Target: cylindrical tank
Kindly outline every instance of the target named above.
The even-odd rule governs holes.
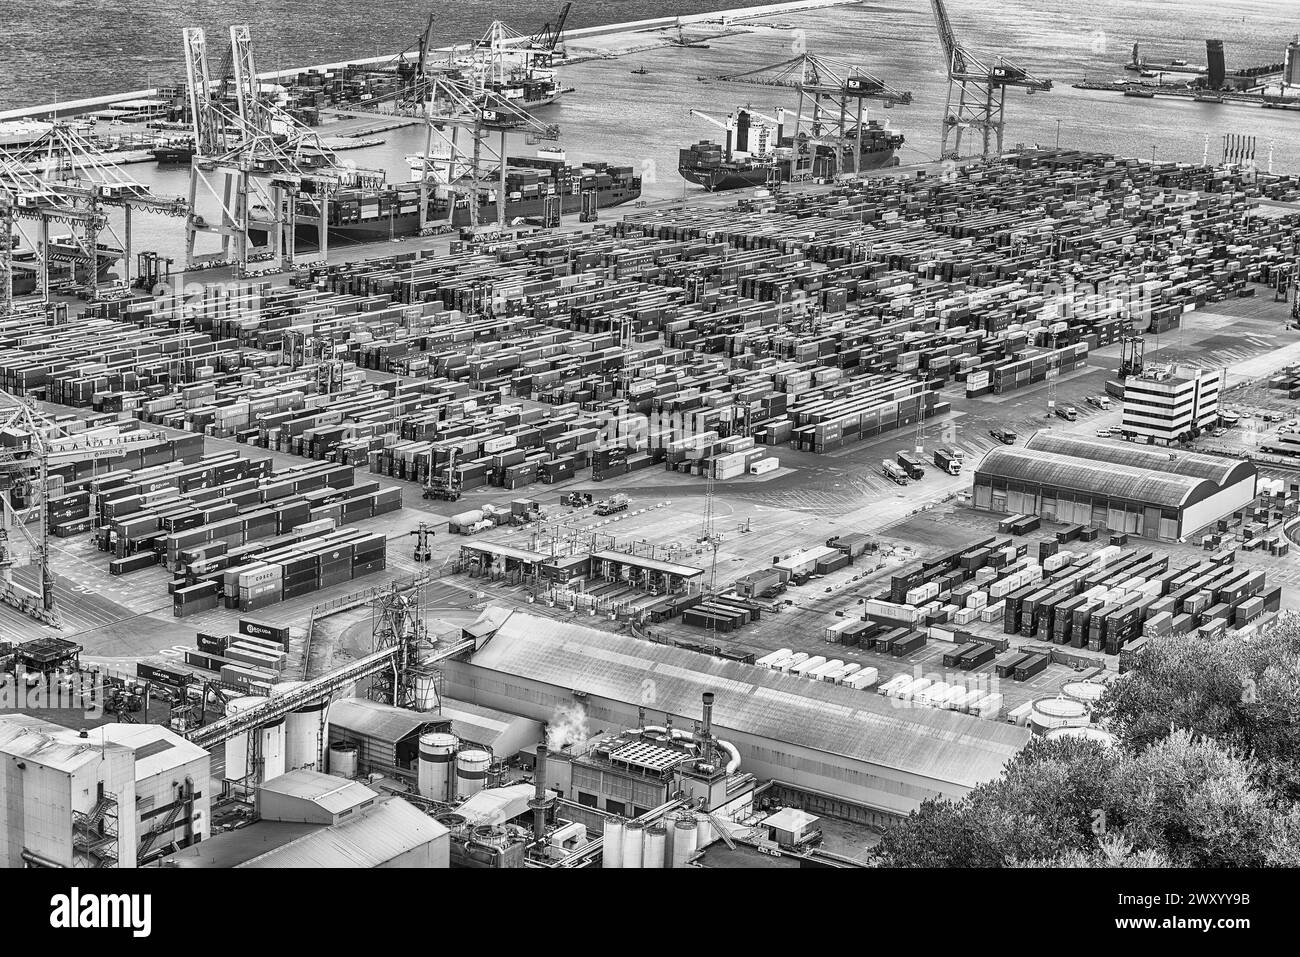
[[[602,869],[619,868],[623,866],[623,859],[625,820],[621,817],[616,816],[605,819],[603,827]]]
[[[322,758],[321,751],[325,713],[328,703],[326,698],[306,704],[286,716],[284,752],[286,771],[302,768],[317,770]],[[273,685],[272,694],[277,695],[296,689],[305,683],[300,681],[288,681]]]
[[[450,800],[450,786],[455,753],[459,740],[454,734],[435,732],[422,735],[419,739],[419,757],[417,773],[418,791],[422,797],[441,802]]]
[[[684,814],[674,822],[673,848],[672,852],[674,868],[681,868],[687,866],[688,861],[696,850],[697,832],[697,825],[693,815],[689,814]]]
[[[355,744],[337,743],[330,746],[328,760],[330,774],[347,778],[354,778],[358,772],[358,749]]]
[[[712,825],[708,817],[703,814],[699,814],[696,818],[696,850],[702,849],[712,842],[714,838]]]
[[[665,864],[666,828],[661,824],[655,824],[645,829],[645,834],[643,856],[643,867],[651,869],[663,869]]]
[[[259,781],[269,781],[284,774],[286,770],[285,751],[286,721],[282,717],[258,729],[258,733],[261,739],[261,769]]]
[[[639,821],[631,820],[625,825],[622,853],[622,865],[623,869],[634,868],[641,868],[644,851],[645,825]]]
[[[484,512],[480,509],[474,509],[453,515],[449,521],[449,524],[454,527],[469,527],[483,520],[484,516]]]
[[[1089,725],[1088,707],[1080,701],[1064,697],[1038,699],[1033,702],[1028,722],[1031,730],[1037,734],[1043,734],[1047,731],[1062,727],[1077,727]]]
[[[1087,681],[1068,681],[1062,685],[1062,694],[1069,698],[1082,702],[1091,708],[1104,693],[1105,685],[1099,682]]]
[[[459,752],[456,758],[455,784],[457,795],[463,798],[471,796],[483,788],[492,757],[489,752],[476,749],[469,749]]]
[[[1059,727],[1045,733],[1044,737],[1050,740],[1056,740],[1072,738],[1095,741],[1109,748],[1115,746],[1117,740],[1114,735],[1100,728],[1089,726],[1084,727]]]
[[[226,780],[237,781],[245,779],[250,773],[248,747],[249,741],[248,732],[242,732],[227,739],[224,744],[225,767],[224,776]],[[230,716],[265,703],[267,698],[259,696],[247,696],[230,700],[225,707],[225,715]]]

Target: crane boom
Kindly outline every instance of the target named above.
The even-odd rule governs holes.
[[[944,4],[942,0],[930,0],[936,21],[942,45],[947,59],[950,75],[954,72],[960,73],[965,72],[966,68],[964,57],[964,52],[958,43]]]

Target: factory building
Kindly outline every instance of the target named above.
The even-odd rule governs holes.
[[[354,756],[354,762],[345,776],[373,773],[391,774],[395,771],[415,772],[419,737],[426,732],[444,730],[446,725],[436,714],[411,711],[363,698],[347,698],[332,703],[328,713],[329,772],[339,773],[337,754],[345,752]]]
[[[192,846],[165,859],[165,866],[200,868],[254,867],[259,868],[447,868],[450,860],[449,833],[442,824],[397,796],[382,796],[365,785],[307,769],[297,769],[266,782],[259,788],[259,819]]]
[[[27,863],[66,867],[132,867],[165,849],[201,842],[209,833],[209,754],[161,725],[109,724],[87,731],[73,730],[29,715],[15,714],[0,718],[0,753],[4,759],[0,777],[0,803],[7,826],[0,830],[0,866],[21,867]]]
[[[1152,448],[1042,431],[1020,448],[997,448],[988,452],[977,468],[972,493],[972,507],[1002,513],[1038,515],[1045,520],[1088,525],[1165,541],[1180,540],[1254,501],[1257,471],[1250,462],[1185,452],[1172,453]]]
[[[1222,369],[1204,370],[1192,368],[1177,368],[1156,371],[1125,380],[1121,430],[1135,436],[1139,442],[1161,445],[1177,444],[1213,427],[1218,423],[1220,394],[1226,383],[1226,371]]]
[[[446,690],[457,698],[555,723],[560,720],[582,731],[566,773],[561,765],[547,781],[571,798],[601,811],[621,805],[631,814],[659,795],[657,788],[637,790],[632,783],[655,783],[655,767],[670,759],[659,750],[675,750],[674,741],[691,740],[704,693],[716,692],[711,732],[735,751],[745,771],[759,781],[776,780],[799,794],[809,810],[883,823],[908,814],[928,798],[960,797],[979,784],[994,779],[1029,738],[1023,728],[938,709],[898,709],[877,695],[564,622],[513,611],[469,658],[442,663]],[[645,708],[664,718],[655,732],[659,743],[644,754],[624,732],[642,728]],[[707,774],[700,793],[716,785]],[[560,781],[562,772],[572,777],[568,788]]]

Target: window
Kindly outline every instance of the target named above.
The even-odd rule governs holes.
[[[577,802],[584,807],[597,808],[598,803],[596,795],[587,793],[582,791],[577,791]]]
[[[623,802],[607,799],[606,804],[606,811],[613,814],[625,815],[627,805]]]

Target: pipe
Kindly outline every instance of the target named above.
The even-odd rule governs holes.
[[[548,747],[544,744],[540,744],[536,750],[535,781],[535,798],[533,804],[533,835],[535,840],[541,841],[545,838],[546,830],[546,812],[549,803],[546,798],[545,779],[547,765]]]
[[[694,740],[693,735],[689,732],[658,726],[648,725],[638,729],[640,733],[649,733],[670,734],[673,740]],[[738,769],[741,759],[738,751],[734,745],[726,741],[715,739],[714,743],[731,755],[725,769],[728,774],[734,773]]]
[[[21,852],[20,858],[28,863],[41,868],[64,869],[65,865],[24,848]]]

